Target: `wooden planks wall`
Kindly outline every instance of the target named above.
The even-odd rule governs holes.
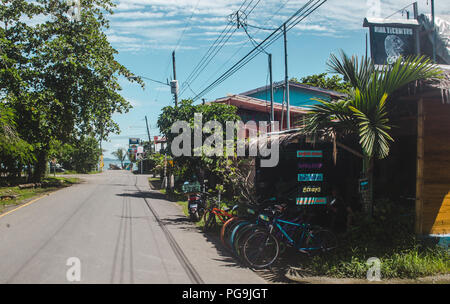
[[[443,104],[439,98],[423,98],[423,144],[422,181],[423,183],[421,189],[417,188],[422,194],[417,198],[421,198],[421,213],[419,216],[421,234],[450,234],[450,104]],[[418,187],[420,175],[418,170]],[[420,159],[418,163],[420,166]]]

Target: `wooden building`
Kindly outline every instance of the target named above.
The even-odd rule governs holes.
[[[413,98],[417,105],[417,164],[416,187],[416,233],[424,235],[450,235],[450,97],[449,93],[450,87],[450,70],[446,70],[445,74],[445,78],[438,82],[424,84],[421,91]]]

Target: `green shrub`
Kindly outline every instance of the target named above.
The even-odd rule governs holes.
[[[340,247],[334,252],[320,256],[316,256],[304,262],[304,266],[317,275],[323,275],[335,277],[366,278],[368,267],[366,263],[369,258],[376,257],[381,260],[381,272],[382,278],[415,278],[432,275],[450,273],[450,262],[449,253],[443,249],[435,246],[428,246],[420,242],[413,233],[414,214],[407,208],[402,207],[388,200],[381,200],[376,202],[373,216],[370,220],[361,215],[356,219],[355,224],[346,234],[340,237]]]

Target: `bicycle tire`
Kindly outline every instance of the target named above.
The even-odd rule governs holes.
[[[255,232],[249,235],[245,241],[243,248],[243,253],[244,259],[249,266],[256,269],[261,269],[266,268],[270,266],[275,262],[278,257],[279,253],[279,245],[277,239],[272,235],[268,232],[263,230],[256,230]],[[263,259],[259,259],[262,255]],[[268,258],[264,258],[265,255]]]
[[[212,212],[206,212],[204,216],[204,222],[203,231],[206,232],[210,231],[215,225],[216,223],[216,215]]]
[[[249,234],[253,233],[256,229],[260,228],[260,226],[256,224],[251,224],[244,227],[237,233],[235,243],[234,241],[234,246],[233,250],[237,257],[243,258],[241,254],[242,252],[243,243],[249,235]]]
[[[221,241],[224,246],[227,246],[226,241],[225,235],[227,234],[227,230],[228,230],[230,224],[238,220],[240,220],[241,219],[237,217],[233,217],[226,221],[222,226],[220,236]]]
[[[236,226],[245,221],[244,219],[239,219],[235,221],[234,221],[228,225],[228,226],[225,232],[224,239],[225,244],[227,248],[232,249],[231,246],[231,239],[230,241],[231,235]]]
[[[235,226],[231,233],[229,240],[230,246],[230,248],[233,248],[234,246],[235,239],[238,231],[248,225],[251,224],[249,221],[243,221],[241,222]]]
[[[314,232],[315,236],[319,238],[320,242],[321,251],[324,252],[332,251],[338,247],[338,242],[337,238],[334,233],[329,230],[325,229],[321,229],[321,230]]]

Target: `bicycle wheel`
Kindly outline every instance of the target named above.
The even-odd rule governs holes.
[[[215,226],[216,222],[216,215],[212,212],[206,212],[204,218],[204,224],[203,231],[206,232],[210,231]]]
[[[324,229],[314,230],[310,231],[304,246],[305,246],[305,250],[309,251],[311,253],[315,253],[331,251],[337,247],[337,239],[335,235],[331,231]]]
[[[229,225],[234,222],[240,219],[238,217],[234,217],[232,218],[231,218],[222,225],[221,231],[220,235],[221,241],[225,246],[229,246],[226,244],[226,240],[228,236],[228,233]]]
[[[262,230],[258,230],[253,233],[249,235],[244,244],[243,249],[243,255],[246,262],[252,267],[258,269],[266,268],[273,264],[277,258],[279,253],[279,246],[278,242],[276,238],[266,231]]]
[[[260,228],[260,226],[256,224],[249,224],[238,231],[237,235],[235,236],[234,247],[233,249],[235,253],[238,257],[242,258],[242,249],[244,242],[250,234],[254,232],[256,229]]]
[[[251,223],[248,221],[243,221],[241,222],[235,226],[231,233],[229,240],[230,247],[231,249],[234,248],[234,244],[236,240],[236,238],[238,231],[239,231]]]
[[[244,219],[239,219],[230,223],[227,228],[224,235],[224,242],[227,248],[232,249],[231,246],[231,239],[232,233],[237,226],[241,223],[245,221]]]

